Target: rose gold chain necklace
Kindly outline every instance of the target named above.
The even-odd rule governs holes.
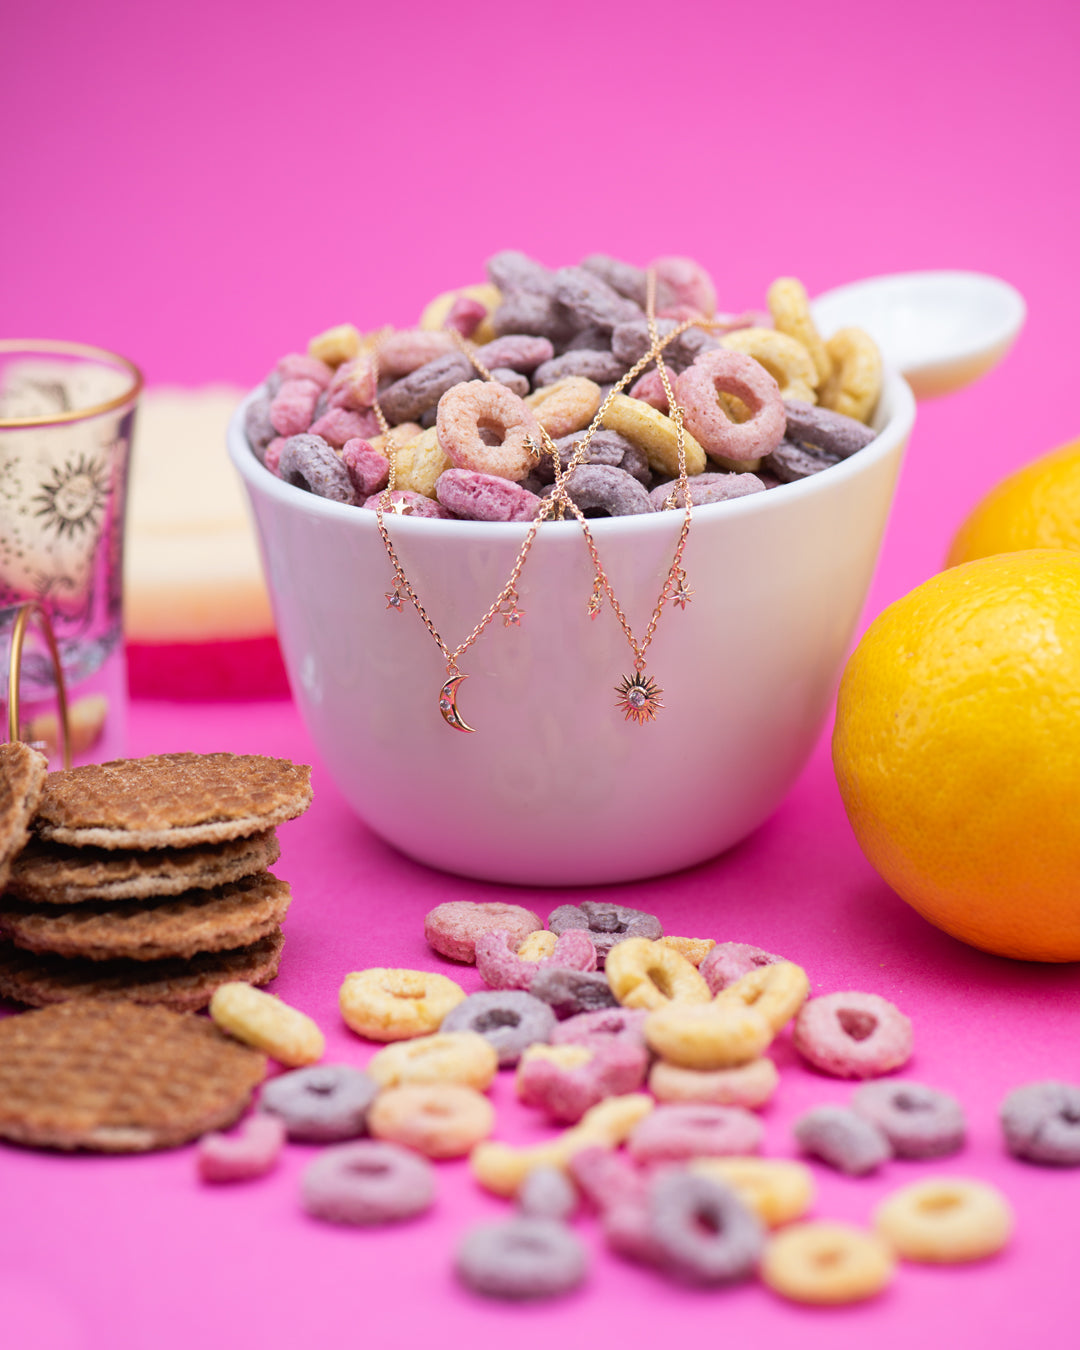
[[[692,595],[682,563],[692,515],[686,472],[685,435],[681,408],[677,405],[662,352],[689,328],[709,326],[707,319],[685,319],[661,339],[655,321],[656,274],[648,272],[646,310],[650,344],[648,351],[609,391],[564,467],[551,436],[541,427],[542,447],[532,447],[538,459],[543,451],[553,459],[554,487],[529,527],[505,585],[467,637],[454,649],[445,642],[426,610],[402,566],[387,527],[386,514],[407,514],[407,503],[392,500],[396,476],[396,448],[392,430],[376,397],[373,408],[382,432],[389,469],[387,486],[375,497],[376,523],[394,573],[392,590],[386,593],[387,609],[400,613],[408,599],[446,660],[447,677],[439,692],[438,709],[449,726],[465,732],[476,731],[461,716],[456,705],[458,685],[468,677],[459,671],[458,661],[500,613],[506,627],[519,625],[524,613],[518,607],[517,583],[540,526],[551,516],[569,511],[580,523],[594,569],[594,583],[587,609],[590,618],[596,618],[606,597],[634,654],[633,674],[616,685],[617,705],[627,718],[641,724],[653,720],[663,705],[661,688],[646,673],[645,654],[653,639],[664,606],[670,600],[684,609]],[[642,639],[637,639],[615,594],[583,512],[571,498],[564,484],[586,456],[593,435],[600,427],[613,399],[655,360],[668,401],[669,414],[676,428],[678,478],[665,502],[665,508],[675,507],[681,497],[684,514],[673,558]],[[458,334],[452,334],[457,344],[484,379],[493,380],[492,374],[479,359],[473,346]],[[380,341],[374,349],[374,377],[377,388]]]

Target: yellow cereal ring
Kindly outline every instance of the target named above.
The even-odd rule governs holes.
[[[394,434],[396,468],[394,489],[412,491],[432,499],[436,497],[435,484],[440,475],[453,465],[439,445],[436,428],[430,428],[402,444]]]
[[[495,1123],[495,1110],[488,1098],[470,1087],[451,1083],[411,1084],[386,1089],[377,1096],[368,1111],[366,1121],[368,1131],[373,1137],[398,1143],[434,1159],[462,1157],[490,1135]]]
[[[487,309],[488,313],[472,334],[471,340],[479,345],[493,340],[496,336],[490,316],[501,302],[502,296],[498,288],[488,282],[462,287],[442,293],[429,302],[421,315],[418,327],[427,330],[441,330],[457,298],[463,297],[477,301]]]
[[[811,983],[804,969],[792,962],[783,960],[769,965],[755,968],[721,991],[716,997],[716,1003],[737,1000],[759,1012],[771,1026],[774,1033],[779,1032],[798,1012],[809,995]]]
[[[613,397],[603,417],[602,425],[621,434],[638,445],[645,453],[651,468],[674,476],[678,474],[677,428],[673,420],[640,400],[619,393]],[[684,445],[686,472],[691,476],[702,473],[706,466],[705,453],[698,441],[684,428]]]
[[[672,1102],[699,1102],[723,1105],[736,1105],[755,1110],[772,1098],[779,1081],[779,1073],[773,1061],[765,1056],[735,1067],[706,1071],[687,1068],[660,1060],[651,1067],[648,1082],[649,1089],[658,1100]]]
[[[955,1263],[982,1259],[999,1251],[1007,1242],[1013,1227],[1012,1210],[997,1188],[979,1181],[953,1177],[935,1177],[907,1185],[892,1193],[874,1211],[874,1228],[904,1259],[932,1263]]]
[[[667,935],[657,939],[661,945],[672,947],[692,963],[695,967],[699,967],[701,963],[716,944],[715,939],[705,939],[691,938],[673,935]]]
[[[768,1228],[775,1228],[798,1220],[808,1211],[814,1200],[815,1191],[812,1173],[805,1164],[792,1160],[751,1157],[713,1157],[690,1160],[689,1171],[717,1179],[731,1185]]]
[[[435,1032],[448,1012],[466,997],[464,990],[455,982],[440,974],[403,969],[371,968],[347,975],[340,989],[339,1000],[342,1015],[347,1025],[361,1035],[380,1042],[403,1040]]]
[[[763,1281],[776,1292],[793,1301],[824,1305],[844,1304],[874,1296],[889,1283],[895,1267],[895,1260],[889,1245],[875,1234],[847,1223],[832,1221],[815,1221],[795,1224],[782,1230],[767,1243],[760,1271]]]
[[[224,983],[215,990],[209,1006],[209,1013],[216,1025],[237,1039],[264,1052],[288,1067],[302,1067],[319,1061],[325,1050],[325,1038],[317,1025],[311,1018],[272,995],[243,982]]]
[[[365,1070],[384,1088],[406,1084],[458,1083],[484,1092],[491,1084],[498,1070],[498,1056],[496,1050],[486,1038],[474,1032],[441,1032],[387,1045],[373,1055]]]
[[[755,1008],[734,999],[728,1002],[693,1003],[671,1002],[650,1012],[644,1023],[643,1030],[647,1043],[662,1059],[685,1068],[703,1070],[731,1068],[760,1058],[773,1039],[774,1032],[766,1018]]]
[[[308,354],[335,367],[355,358],[361,350],[361,335],[353,325],[345,323],[324,331],[311,339],[308,346]]]
[[[825,345],[834,363],[834,373],[819,390],[819,403],[827,408],[866,423],[872,418],[882,387],[883,373],[880,352],[872,337],[863,330],[856,327],[840,329]]]
[[[751,356],[761,364],[777,382],[782,398],[815,402],[819,376],[808,351],[799,341],[787,334],[763,327],[752,327],[733,331],[721,338],[721,345]]]
[[[539,389],[526,397],[525,402],[532,410],[541,426],[554,439],[588,428],[601,404],[603,396],[599,385],[583,377],[570,376]]]
[[[653,1108],[654,1102],[647,1094],[634,1093],[608,1098],[586,1112],[579,1123],[548,1142],[529,1148],[519,1148],[496,1141],[487,1141],[475,1146],[470,1156],[470,1164],[477,1181],[491,1192],[506,1197],[512,1197],[532,1170],[541,1166],[553,1166],[565,1171],[573,1154],[590,1147],[614,1148],[623,1143],[637,1125]]]
[[[605,972],[616,999],[624,1006],[632,1008],[658,1009],[673,1001],[702,1004],[710,1003],[712,997],[704,978],[692,964],[675,949],[644,938],[628,938],[612,947],[606,959]]]
[[[806,291],[801,282],[794,278],[782,277],[773,282],[767,293],[767,301],[776,329],[798,341],[811,357],[817,374],[813,387],[820,387],[832,374],[833,362],[813,319]]]
[[[551,930],[543,929],[529,934],[517,948],[516,954],[522,960],[534,962],[550,958],[553,954],[558,940],[558,935]]]
[[[392,430],[393,443],[396,449],[423,434],[424,430],[418,423],[405,422],[395,425]],[[369,439],[367,444],[381,453],[386,454],[386,443],[388,438],[386,434],[380,434]]]

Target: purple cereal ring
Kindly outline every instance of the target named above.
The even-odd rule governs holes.
[[[558,935],[572,928],[586,929],[592,937],[601,965],[613,946],[627,938],[640,937],[655,940],[663,936],[663,929],[657,916],[633,908],[600,901],[585,901],[577,906],[567,904],[558,907],[549,915],[547,927]]]
[[[847,1175],[860,1176],[869,1174],[893,1157],[893,1149],[884,1133],[873,1122],[842,1106],[824,1105],[806,1112],[795,1121],[792,1132],[803,1151]]]
[[[715,473],[707,472],[689,478],[687,483],[691,503],[695,506],[701,506],[749,495],[765,490],[765,485],[756,475],[749,473]],[[669,497],[674,496],[676,509],[681,509],[685,504],[683,494],[676,481],[669,481],[652,489],[649,495],[655,511],[664,510]]]
[[[629,1040],[610,1037],[605,1039],[596,1038],[591,1044],[557,1048],[554,1053],[542,1047],[538,1052],[526,1051],[518,1064],[516,1082],[518,1096],[525,1105],[541,1109],[554,1120],[569,1124],[578,1122],[586,1111],[608,1097],[637,1091],[643,1084],[649,1060],[648,1049]],[[574,1055],[575,1062],[566,1063],[566,1055]]]
[[[1056,1166],[1080,1166],[1080,1086],[1066,1082],[1047,1080],[1025,1085],[1012,1090],[1005,1098],[999,1111],[1007,1148],[1012,1155],[1027,1161]]]
[[[270,411],[272,396],[264,385],[248,404],[244,414],[244,430],[251,449],[260,462],[265,462],[265,449],[278,435],[270,420]]]
[[[589,935],[582,930],[570,930],[558,937],[552,956],[535,961],[523,959],[517,955],[518,942],[507,930],[497,930],[477,935],[474,946],[476,969],[489,988],[528,990],[539,969],[550,967],[565,968],[586,972],[595,970],[597,957],[595,947]]]
[[[508,932],[516,948],[532,933],[544,929],[544,924],[536,913],[521,906],[500,902],[450,901],[437,906],[425,915],[424,930],[426,940],[435,951],[452,960],[470,964],[475,962],[475,940],[480,934],[501,930]]]
[[[360,411],[339,407],[331,407],[312,424],[310,429],[312,434],[319,435],[334,447],[341,448],[349,441],[355,439],[367,439],[380,433],[378,421],[370,409]]]
[[[839,462],[838,458],[784,438],[774,451],[763,459],[760,466],[761,471],[771,475],[782,483],[794,482],[813,475]]]
[[[259,1110],[280,1119],[290,1139],[326,1143],[355,1138],[365,1133],[367,1112],[379,1090],[379,1084],[366,1072],[348,1065],[319,1063],[282,1074],[266,1083],[259,1098]]]
[[[596,253],[588,256],[581,262],[581,267],[597,276],[611,288],[644,309],[647,301],[647,275],[644,270],[605,254]],[[679,295],[666,281],[658,277],[656,289],[656,304],[658,309],[676,303]]]
[[[492,326],[498,337],[529,336],[543,338],[555,345],[562,345],[573,332],[572,322],[553,295],[521,290],[503,292],[503,299],[490,316]]]
[[[690,366],[703,352],[719,349],[719,342],[700,328],[690,328],[663,348],[663,359],[670,372],[678,373]],[[643,318],[617,325],[612,334],[611,346],[613,352],[628,368],[636,364],[653,346],[647,323]],[[674,320],[657,320],[657,331],[661,337],[667,336],[676,326]]]
[[[650,1183],[647,1199],[650,1235],[657,1262],[669,1275],[698,1284],[715,1286],[732,1284],[752,1277],[764,1248],[765,1236],[762,1224],[732,1188],[719,1180],[677,1169],[661,1171]]]
[[[341,457],[358,497],[365,498],[385,488],[388,482],[389,462],[386,456],[372,447],[366,439],[360,438],[347,442],[342,449]]]
[[[469,381],[475,373],[471,363],[462,353],[454,351],[444,354],[416,369],[391,385],[380,394],[380,404],[385,417],[392,424],[410,421],[421,421],[425,413],[435,408],[444,394],[458,384]]]
[[[453,519],[452,514],[436,500],[412,491],[395,489],[389,495],[389,505],[386,500],[386,494],[380,491],[370,496],[363,504],[363,509],[376,511],[377,503],[381,503],[384,514],[390,514],[393,503],[400,501],[405,503],[405,509],[400,513],[416,518]]]
[[[503,250],[487,259],[486,268],[489,279],[503,293],[521,291],[549,296],[554,290],[554,273],[549,269],[518,250]]]
[[[641,318],[641,307],[622,296],[597,275],[579,267],[564,267],[554,273],[554,296],[564,311],[570,315],[575,330],[591,327],[610,330],[619,323]]]
[[[303,1207],[312,1216],[330,1222],[354,1225],[372,1225],[399,1221],[415,1216],[430,1207],[435,1195],[434,1171],[430,1163],[417,1153],[389,1142],[365,1140],[325,1149],[303,1173],[301,1189]]]
[[[583,1012],[568,1018],[556,1026],[550,1038],[552,1044],[576,1044],[589,1045],[599,1038],[609,1038],[625,1039],[635,1044],[646,1045],[644,1034],[644,1023],[649,1011],[644,1009],[631,1009],[620,1007]]]
[[[270,422],[280,436],[291,437],[306,431],[312,422],[321,390],[319,385],[309,379],[291,379],[283,381],[272,400],[269,411]]]
[[[473,1031],[486,1038],[496,1051],[500,1067],[513,1067],[529,1045],[549,1042],[556,1025],[554,1013],[548,1005],[521,990],[485,990],[471,995],[451,1009],[440,1025],[440,1032]]]
[[[513,1300],[538,1299],[556,1297],[577,1288],[584,1280],[588,1267],[587,1253],[583,1245],[566,1224],[555,1219],[536,1216],[521,1215],[509,1220],[476,1226],[467,1233],[456,1253],[456,1271],[464,1284],[483,1296]]]
[[[641,482],[623,469],[608,465],[596,464],[582,464],[564,479],[565,492],[586,517],[613,517],[652,513],[653,509],[649,494]],[[544,490],[544,497],[552,495],[554,488],[550,487]]]
[[[204,1135],[199,1141],[197,1152],[197,1168],[202,1181],[220,1183],[252,1179],[266,1174],[275,1166],[282,1151],[286,1135],[284,1123],[272,1117],[256,1114],[244,1121],[237,1133],[231,1136],[215,1132]]]
[[[877,1077],[903,1065],[911,1056],[913,1043],[911,1022],[895,1005],[874,994],[845,992],[808,999],[796,1017],[793,1028],[793,1043],[800,1054],[817,1069],[837,1077],[860,1078]]]
[[[775,964],[783,958],[767,952],[753,945],[733,942],[727,942],[714,946],[702,961],[699,969],[714,996],[753,970],[765,966]]]
[[[380,375],[393,380],[413,372],[445,355],[458,352],[458,348],[448,332],[433,330],[410,329],[393,332],[380,345],[378,351]]]
[[[957,1152],[963,1145],[966,1135],[966,1122],[960,1102],[949,1093],[910,1081],[893,1080],[861,1084],[853,1093],[850,1104],[853,1112],[875,1125],[885,1136],[897,1158],[920,1159],[944,1156]]]
[[[764,366],[748,355],[728,349],[720,348],[701,354],[690,368],[679,375],[676,385],[676,398],[683,409],[685,425],[708,454],[732,465],[755,463],[771,453],[783,438],[786,425],[784,406],[777,382]],[[733,423],[717,397],[719,392],[736,395],[749,408],[751,416],[743,423]]]
[[[680,1162],[695,1157],[718,1156],[744,1156],[759,1152],[764,1132],[760,1119],[746,1108],[703,1103],[668,1103],[659,1105],[637,1125],[627,1141],[629,1154],[637,1163]]]
[[[515,1200],[519,1212],[530,1217],[567,1221],[573,1216],[578,1206],[578,1195],[573,1183],[562,1169],[552,1165],[541,1165],[531,1169],[516,1193]]]
[[[490,372],[493,380],[508,389],[519,397],[523,398],[529,394],[531,386],[528,377],[509,368],[503,367],[494,367]]]
[[[601,385],[618,381],[626,372],[626,367],[611,351],[574,349],[543,363],[536,370],[533,377],[536,387],[543,387],[554,383],[561,379],[573,376],[587,378]]]
[[[439,400],[436,425],[439,445],[455,467],[488,473],[517,482],[526,477],[537,460],[529,443],[539,452],[541,444],[540,427],[532,411],[522,399],[497,383],[466,379],[447,391]]]
[[[339,456],[327,442],[317,435],[304,433],[288,437],[282,447],[277,469],[278,474],[284,481],[320,497],[350,505],[358,505],[358,498],[347,469]]]
[[[801,443],[837,460],[846,458],[863,448],[876,438],[876,431],[857,420],[826,408],[796,400],[785,401],[786,434],[789,439]]]
[[[618,1004],[605,975],[598,971],[582,971],[546,966],[538,969],[527,988],[530,993],[550,1005],[560,1021],[588,1012],[617,1008]]]
[[[506,368],[528,374],[554,356],[554,349],[551,342],[545,338],[521,334],[504,336],[477,348],[476,356],[487,369]]]
[[[444,471],[435,482],[436,497],[454,516],[473,520],[515,522],[533,520],[541,508],[541,499],[518,484],[505,478],[464,468],[453,468]]]
[[[716,313],[716,293],[714,284],[708,272],[693,259],[677,256],[666,256],[655,259],[649,266],[656,274],[658,283],[663,283],[673,298],[667,303],[690,306],[695,312],[709,318]]]
[[[276,374],[280,376],[282,382],[300,379],[313,381],[320,389],[328,387],[334,373],[331,367],[320,359],[305,353],[289,353],[280,359],[275,368]]]

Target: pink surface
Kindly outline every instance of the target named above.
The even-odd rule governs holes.
[[[1080,432],[1075,405],[1077,47],[1080,11],[1061,0],[1014,5],[922,0],[876,11],[862,3],[727,8],[707,3],[594,7],[557,0],[535,12],[494,4],[368,8],[331,0],[316,8],[193,1],[180,9],[106,0],[16,7],[5,17],[1,123],[0,326],[5,334],[81,338],[125,351],[158,383],[255,382],[282,352],[334,322],[407,323],[437,290],[480,278],[488,252],[515,245],[556,266],[601,248],[641,264],[660,253],[691,253],[713,270],[723,308],[758,306],[773,275],[799,274],[812,294],[867,274],[944,266],[998,273],[1026,295],[1030,321],[1009,359],[976,387],[921,408],[867,617],[937,569],[964,512],[1000,475]],[[818,990],[865,987],[897,1000],[917,1023],[912,1076],[957,1092],[971,1115],[971,1140],[962,1156],[936,1164],[894,1164],[879,1178],[852,1182],[819,1170],[819,1213],[863,1219],[883,1193],[914,1176],[954,1170],[998,1181],[1018,1211],[1017,1239],[1001,1259],[965,1270],[903,1268],[893,1289],[874,1305],[829,1313],[788,1308],[756,1286],[719,1294],[684,1291],[599,1254],[587,1289],[550,1308],[494,1308],[460,1292],[448,1271],[457,1234],[504,1206],[474,1189],[461,1163],[441,1166],[439,1205],[429,1217],[389,1233],[337,1232],[301,1217],[296,1179],[310,1150],[293,1147],[277,1175],[244,1188],[211,1190],[196,1182],[192,1150],[138,1159],[58,1159],[0,1149],[0,1304],[4,1343],[23,1350],[162,1350],[193,1344],[286,1346],[347,1337],[377,1346],[585,1343],[726,1337],[809,1347],[961,1341],[1001,1348],[1071,1331],[1078,1175],[1024,1167],[1002,1155],[995,1107],[1009,1086],[1046,1075],[1077,1078],[1078,970],[1010,964],[966,949],[928,927],[896,899],[864,862],[845,823],[824,744],[784,806],[750,841],[714,862],[671,879],[619,889],[618,898],[659,912],[668,930],[752,941],[805,963]],[[321,1020],[335,1055],[360,1063],[369,1051],[338,1022],[335,991],[347,970],[370,964],[430,965],[421,918],[439,900],[509,894],[425,871],[386,849],[355,821],[316,764],[317,799],[308,817],[284,830],[281,870],[296,892],[279,992]],[[130,750],[235,749],[312,759],[310,744],[289,704],[134,705]],[[806,1072],[781,1050],[782,1089],[767,1115],[767,1151],[791,1154],[790,1121],[806,1104],[846,1100],[850,1087]],[[540,1132],[499,1084],[500,1134],[522,1137]],[[567,895],[512,893],[544,914]]]

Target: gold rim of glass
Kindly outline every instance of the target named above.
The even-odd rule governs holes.
[[[129,359],[106,349],[86,344],[45,339],[0,339],[0,355],[21,352],[31,355],[38,354],[71,356],[113,367],[128,372],[132,382],[129,388],[110,400],[68,412],[38,417],[9,419],[0,418],[0,431],[49,426],[82,421],[120,409],[134,402],[142,390],[144,381],[141,370]]]

